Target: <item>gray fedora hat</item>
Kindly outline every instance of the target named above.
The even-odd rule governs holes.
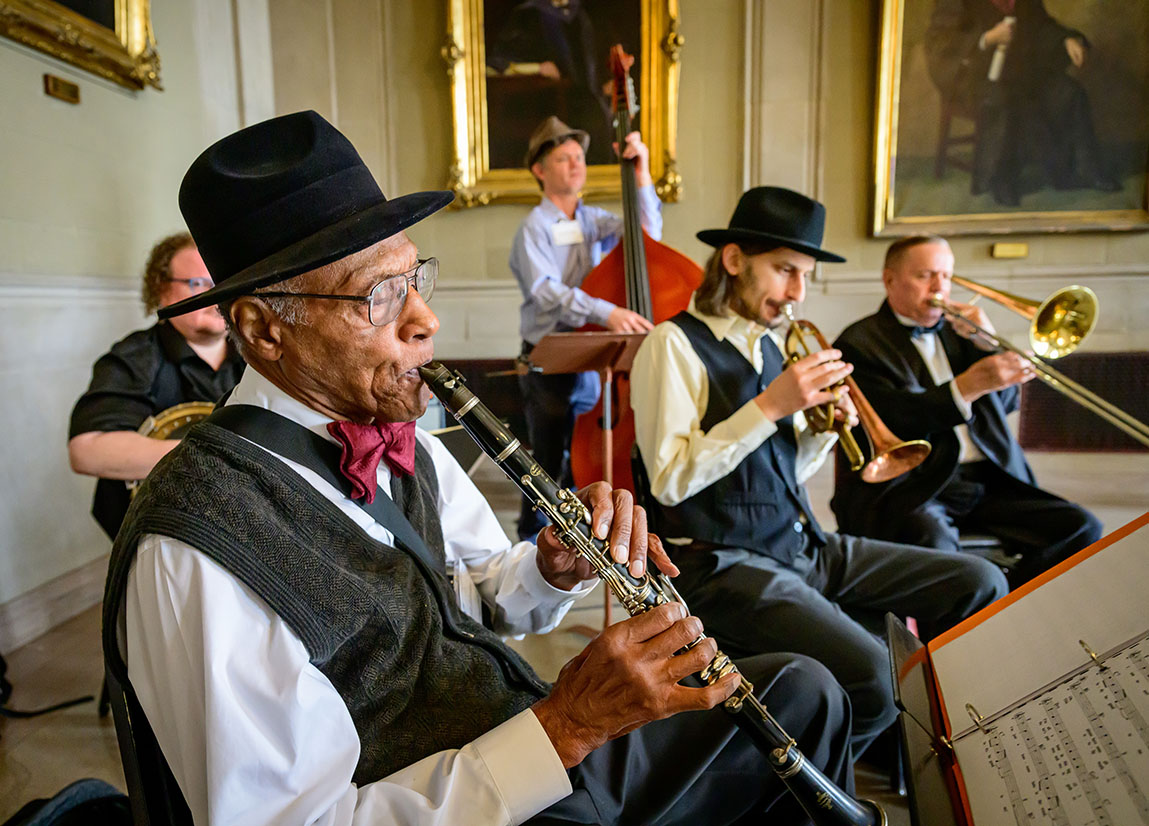
[[[539,158],[546,151],[570,139],[578,141],[585,153],[589,147],[590,137],[586,131],[572,128],[562,121],[557,116],[551,115],[537,126],[530,137],[527,152],[524,158],[524,165],[529,169]]]

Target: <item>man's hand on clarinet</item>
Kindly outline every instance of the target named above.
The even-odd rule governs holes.
[[[612,490],[605,482],[597,482],[575,493],[590,510],[592,531],[598,539],[609,539],[612,557],[618,563],[628,563],[628,569],[632,576],[639,577],[646,571],[648,555],[661,571],[675,577],[679,572],[667,555],[659,538],[648,531],[647,518],[644,508],[635,504],[633,494],[623,489]],[[569,591],[583,581],[595,578],[596,574],[590,563],[558,541],[552,526],[546,526],[537,537],[539,570],[551,586]]]
[[[736,672],[709,686],[699,688],[679,685],[680,680],[703,669],[714,657],[718,648],[709,637],[683,654],[675,654],[703,633],[701,621],[686,615],[685,606],[672,602],[608,627],[562,669],[549,696],[532,707],[566,768],[576,765],[592,750],[647,723],[684,711],[712,708],[732,695],[740,679]]]
[[[846,388],[830,389],[853,371],[853,366],[841,361],[841,352],[836,349],[828,349],[810,354],[793,363],[768,385],[755,399],[760,409],[772,422],[817,405],[839,401],[847,395]]]

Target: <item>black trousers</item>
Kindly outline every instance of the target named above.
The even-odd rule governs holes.
[[[600,747],[569,772],[574,792],[527,822],[533,826],[560,824],[609,824],[641,826],[756,824],[767,822],[781,826],[809,823],[800,807],[770,768],[765,758],[727,712],[719,709],[684,713],[652,723]],[[828,671],[815,661],[791,654],[771,654],[738,661],[741,673],[755,685],[755,693],[796,742],[804,755],[842,789],[853,794],[849,701]]]
[[[1049,74],[1025,83],[987,83],[979,113],[971,188],[974,194],[991,189],[1000,194],[1011,191],[1016,195],[1026,161],[1033,160],[1041,164],[1050,183],[1061,189],[1090,186],[1109,177],[1094,129],[1090,105],[1084,88],[1073,78],[1062,72]]]
[[[917,618],[923,638],[930,639],[1008,592],[1005,577],[993,563],[967,555],[940,554],[929,549],[829,533],[826,546],[810,544],[789,565],[743,549],[672,549],[672,558],[681,571],[674,585],[722,648],[734,655],[774,651],[792,651],[814,658],[827,667],[850,697],[853,721],[852,750],[857,756],[896,719],[887,646],[872,632],[886,612]]]
[[[574,484],[570,468],[569,454],[574,423],[577,416],[593,408],[600,392],[598,373],[555,374],[549,375],[531,372],[519,377],[519,385],[523,396],[524,412],[532,454],[541,467],[565,488]],[[522,502],[518,531],[520,540],[532,540],[547,523],[546,519],[532,508],[525,496]],[[523,355],[528,354],[533,345],[524,342]]]
[[[1016,479],[988,460],[962,464],[953,480],[934,498],[902,519],[898,538],[905,542],[952,551],[960,550],[959,532],[983,533],[998,537],[1010,553],[1022,554],[1022,559],[1008,574],[1011,587],[1017,587],[1101,538],[1102,525],[1090,512],[1053,494]]]

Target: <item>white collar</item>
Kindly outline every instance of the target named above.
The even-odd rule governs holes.
[[[710,315],[697,310],[693,296],[687,309],[691,314],[706,324],[714,336],[719,340],[734,338],[750,341],[758,341],[762,336],[770,331],[767,327],[729,311],[720,316]]]
[[[545,213],[558,220],[576,220],[582,206],[582,202],[581,197],[576,203],[574,218],[568,218],[565,212],[553,201],[548,197],[544,195],[541,200],[539,207]]]
[[[910,328],[921,327],[925,330],[925,327],[913,319],[902,315],[898,313],[890,308],[896,319],[902,326]],[[933,334],[934,331],[926,330],[926,333]]]
[[[330,441],[335,442],[335,438],[328,432],[327,425],[334,420],[326,415],[314,410],[285,392],[249,365],[227,401],[227,405],[238,404],[245,404],[269,410],[303,426]]]

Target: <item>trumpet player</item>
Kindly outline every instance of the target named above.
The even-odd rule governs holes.
[[[847,388],[834,386],[853,370],[836,348],[812,352],[783,370],[783,304],[801,302],[817,261],[840,262],[845,259],[822,248],[824,205],[796,192],[776,187],[757,187],[742,195],[727,228],[698,232],[699,239],[715,248],[689,309],[655,327],[641,347],[633,364],[631,400],[636,419],[636,442],[648,476],[652,524],[668,541],[669,554],[680,571],[675,585],[722,646],[743,653],[791,651],[815,657],[830,669],[849,695],[854,715],[852,736],[856,755],[896,718],[885,646],[849,615],[893,612],[917,617],[923,634],[931,637],[1006,593],[1006,581],[998,569],[984,560],[823,531],[813,513],[803,483],[822,463],[838,437],[811,431],[802,410],[834,400],[839,418],[855,419]]]
[[[887,297],[877,312],[849,326],[834,343],[855,366],[854,378],[881,417],[904,438],[926,438],[933,444],[929,457],[910,473],[881,485],[867,485],[841,475],[831,504],[842,528],[863,535],[957,552],[960,531],[994,535],[1022,559],[1009,572],[1011,587],[1021,584],[1100,538],[1101,525],[1090,512],[1038,487],[1033,473],[1005,418],[1019,406],[1020,387],[1035,376],[1031,362],[1012,352],[997,352],[959,320],[951,324],[933,300],[939,296],[985,330],[994,330],[981,307],[949,301],[955,258],[946,239],[935,236],[915,236],[893,242],[886,253],[882,279]]]

